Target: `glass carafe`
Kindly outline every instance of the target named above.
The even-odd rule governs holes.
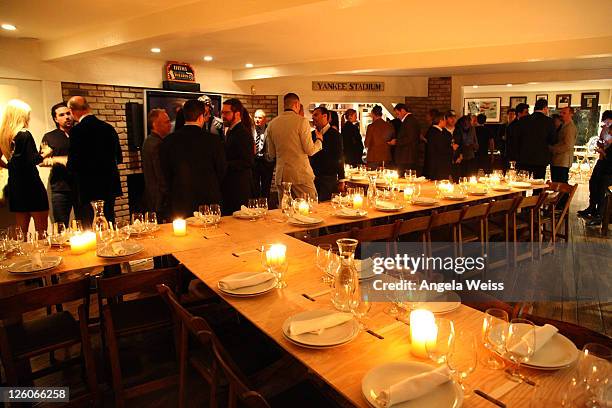
[[[93,206],[94,215],[92,223],[92,228],[98,237],[100,237],[100,232],[103,232],[109,229],[108,223],[104,215],[104,201],[102,200],[91,201],[92,208]]]
[[[340,239],[336,241],[338,245],[340,261],[334,273],[333,282],[331,292],[331,299],[332,303],[337,310],[344,312],[351,312],[351,302],[357,287],[359,285],[358,278],[358,274],[354,260],[355,253],[358,243],[356,239]]]
[[[376,194],[376,184],[377,176],[375,175],[371,175],[373,176],[369,176],[369,184],[367,192],[367,204],[369,208],[374,208],[375,206]]]
[[[291,190],[292,182],[282,182],[282,190],[283,188],[280,204],[282,211],[286,216],[290,216],[291,211],[292,207],[292,201]]]

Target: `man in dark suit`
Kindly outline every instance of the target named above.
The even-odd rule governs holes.
[[[142,165],[145,184],[145,198],[146,208],[150,211],[156,211],[159,219],[165,219],[168,215],[163,213],[163,198],[162,193],[165,181],[161,167],[160,153],[163,140],[167,137],[171,130],[171,122],[167,112],[163,109],[152,109],[147,115],[148,125],[150,133],[146,138],[143,143],[141,151]]]
[[[492,131],[485,126],[486,120],[486,115],[481,113],[482,114],[477,115],[477,124],[475,128],[478,145],[478,149],[476,152],[476,158],[478,169],[483,169],[486,173],[490,173],[492,168],[491,163],[491,158],[490,152],[494,150],[495,147],[494,142],[494,135]]]
[[[267,120],[266,114],[262,109],[257,109],[254,115],[255,126],[253,135],[255,146],[255,161],[253,169],[254,185],[254,195],[257,197],[263,197],[270,200],[270,195],[271,185],[275,164],[274,160],[268,160],[265,154],[267,150],[266,136]]]
[[[451,133],[445,129],[445,118],[443,114],[438,112],[433,114],[432,121],[432,125],[429,129],[425,137],[426,141],[426,149],[424,174],[432,180],[450,179],[452,169],[451,169],[453,157],[453,137]]]
[[[556,130],[552,119],[548,116],[548,102],[544,99],[540,99],[535,103],[534,112],[526,119],[525,126],[520,127],[518,142],[518,166],[520,170],[524,170],[533,173],[533,177],[537,179],[544,179],[547,165],[551,163],[552,154],[550,150],[550,146],[556,143]]]
[[[331,200],[332,194],[338,192],[338,184],[339,180],[344,178],[343,141],[337,129],[330,127],[328,111],[324,106],[318,106],[313,112],[312,118],[315,128],[312,133],[313,141],[317,139],[318,134],[323,135],[323,149],[310,157],[311,166],[315,175],[314,183],[316,188],[319,201],[326,201]]]
[[[228,130],[226,134],[225,149],[227,164],[227,171],[222,185],[223,203],[222,211],[226,216],[240,209],[242,205],[246,205],[249,198],[253,198],[253,177],[252,170],[255,161],[253,133],[253,127],[249,115],[239,99],[233,98],[223,102],[221,113],[224,125]]]
[[[359,129],[359,124],[357,121],[357,112],[353,109],[347,109],[344,115],[346,121],[342,127],[342,133],[344,157],[345,162],[353,166],[363,165],[363,159],[362,159],[364,147],[363,141]]]
[[[185,123],[179,130],[167,136],[161,147],[161,168],[165,179],[164,188],[162,193],[163,199],[164,212],[175,217],[189,217],[202,204],[219,204],[221,200],[221,192],[220,187],[226,168],[225,154],[222,143],[218,137],[205,132],[201,129],[209,117],[205,117],[205,107],[204,102],[196,100],[187,100],[183,107]]]
[[[117,165],[122,163],[122,154],[117,133],[112,125],[102,121],[93,115],[85,98],[76,95],[68,101],[68,106],[74,119],[78,124],[72,128],[70,139],[70,145],[67,162],[67,168],[74,178],[76,197],[75,214],[77,219],[81,220],[84,226],[90,226],[93,219],[93,209],[90,203],[95,200],[104,200],[104,216],[110,222],[114,222],[115,218],[114,208],[115,198],[122,195],[118,169]]]
[[[401,178],[407,169],[415,170],[420,174],[419,159],[420,127],[415,117],[409,112],[409,108],[404,103],[399,103],[394,108],[398,118],[402,121],[399,132],[396,139],[392,140],[390,144],[395,145],[394,160],[396,167]]]
[[[510,161],[517,162],[518,160],[519,153],[518,149],[519,143],[520,128],[526,124],[525,119],[529,117],[529,105],[525,103],[520,103],[515,107],[516,119],[508,124],[505,130],[506,144],[506,157],[509,163]]]

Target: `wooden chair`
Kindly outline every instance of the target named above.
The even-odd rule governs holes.
[[[545,249],[545,253],[554,249],[554,245],[558,238],[564,239],[568,243],[570,230],[568,216],[570,204],[577,189],[577,184],[573,185],[556,182],[548,182],[548,188],[549,196],[544,202],[542,209],[542,215],[539,220],[539,227],[544,235],[550,237],[550,245]],[[550,231],[545,227],[550,226]],[[563,229],[563,233],[559,232]]]
[[[170,312],[162,299],[156,292],[156,285],[165,284],[175,289],[179,287],[179,267],[148,270],[102,279],[97,279],[98,300],[102,318],[104,341],[108,350],[116,408],[121,408],[125,406],[125,400],[174,385],[178,381],[178,376],[172,373],[163,377],[140,384],[124,387],[118,343],[119,338],[167,329],[171,329],[172,323]],[[155,295],[148,296],[126,301],[116,301],[119,297],[148,290]]]
[[[423,245],[422,250],[424,255],[427,251],[427,233],[431,220],[431,216],[422,216],[406,220],[401,220],[401,222],[398,231],[398,240],[401,242],[405,242],[402,237],[408,237],[408,238],[412,235],[417,234],[417,239],[422,242]]]
[[[351,238],[358,240],[360,244],[360,249],[363,253],[364,250],[363,243],[377,242],[382,242],[386,243],[386,257],[392,256],[397,253],[397,240],[399,228],[401,224],[400,219],[391,224],[359,228],[353,228],[351,231]]]
[[[455,210],[451,210],[440,213],[435,210],[433,211],[430,219],[430,223],[425,233],[427,241],[427,251],[426,255],[432,256],[432,242],[440,239],[432,237],[432,233],[438,231],[448,229],[449,235],[442,236],[441,239],[445,241],[452,242],[453,255],[457,257],[457,249],[456,245],[458,240],[458,226],[464,210],[462,209]]]
[[[485,255],[485,244],[486,234],[485,227],[490,208],[490,203],[484,203],[465,207],[464,207],[458,227],[458,238],[459,256],[463,256],[463,244],[466,243],[480,241],[481,247],[481,255]]]
[[[331,247],[336,247],[336,241],[339,239],[352,238],[353,231],[352,230],[331,234],[323,235],[315,237],[308,237],[303,240],[308,243],[315,246],[322,244],[328,244],[333,246]]]
[[[518,207],[523,199],[522,195],[518,197],[491,202],[488,214],[485,220],[485,232],[486,252],[488,256],[487,268],[491,268],[504,267],[510,265],[512,257],[516,250],[516,241],[511,241],[511,224]],[[494,255],[491,250],[491,240],[497,238],[503,242],[504,248],[504,257],[498,261],[494,261]],[[513,245],[513,251],[510,251],[509,245]]]
[[[526,259],[534,259],[535,254],[534,243],[540,245],[542,238],[540,227],[540,210],[548,194],[544,191],[538,195],[523,198],[513,215],[512,225],[513,229],[513,240],[515,244],[514,264]],[[527,233],[527,240],[530,244],[530,249],[522,253],[519,251],[521,238],[523,233]]]
[[[575,324],[530,314],[524,314],[519,317],[532,321],[534,324],[539,325],[550,324],[556,327],[560,333],[568,338],[575,344],[578,349],[582,349],[583,346],[588,343],[598,343],[606,346],[612,349],[612,338],[584,327]]]
[[[88,327],[90,294],[90,279],[88,275],[80,279],[59,284],[35,289],[0,299],[0,354],[9,386],[20,386],[31,385],[33,380],[47,375],[75,361],[67,361],[54,367],[49,367],[30,373],[30,359],[60,349],[64,349],[77,344],[81,344],[88,390],[87,394],[71,400],[71,404],[98,404],[97,376]],[[23,320],[23,314],[29,312],[72,301],[82,301],[78,308],[78,322],[69,311],[61,311],[32,320]],[[20,368],[25,366],[28,373],[22,373]]]

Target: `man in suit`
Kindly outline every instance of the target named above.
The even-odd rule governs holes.
[[[185,123],[179,130],[167,136],[161,148],[161,167],[166,182],[162,193],[163,199],[164,212],[174,217],[189,217],[202,204],[221,204],[221,191],[220,187],[225,173],[226,165],[225,154],[222,143],[218,137],[209,133],[205,133],[202,128],[209,118],[205,116],[205,103],[198,100],[187,100],[183,107]]]
[[[388,143],[395,137],[395,131],[392,124],[386,121],[382,118],[383,114],[382,107],[377,105],[372,108],[370,114],[372,119],[372,123],[368,125],[365,138],[365,146],[367,149],[366,160],[367,164],[370,169],[375,169],[391,162],[391,148]]]
[[[314,197],[316,190],[314,183],[314,174],[308,158],[322,149],[323,135],[320,131],[315,131],[316,140],[313,142],[308,120],[299,115],[300,107],[299,97],[293,93],[289,93],[284,96],[284,112],[270,122],[266,133],[268,142],[268,159],[276,159],[276,168],[275,179],[278,191],[282,192],[281,182],[291,182],[293,194],[297,196],[307,195]]]
[[[507,130],[511,123],[516,120],[516,108],[509,108],[507,111],[507,122],[500,127],[495,140],[495,145],[499,148],[501,155],[503,163],[503,168],[508,169],[507,147]]]
[[[253,198],[253,178],[252,169],[255,161],[253,133],[253,127],[249,115],[239,99],[233,98],[223,102],[221,113],[224,125],[227,128],[225,146],[227,169],[222,185],[223,203],[222,210],[225,215],[229,215],[240,209],[242,205],[246,205],[249,198]]]
[[[254,186],[254,195],[257,197],[264,197],[270,200],[270,194],[271,184],[275,163],[272,161],[268,161],[265,156],[266,148],[266,136],[267,120],[265,112],[259,108],[254,115],[255,128],[254,129],[255,157],[255,163],[253,168]]]
[[[323,149],[310,157],[311,166],[315,175],[314,183],[318,194],[319,201],[326,201],[331,200],[332,193],[338,193],[338,181],[344,178],[343,143],[342,137],[338,131],[329,124],[329,112],[326,107],[320,106],[314,109],[312,118],[316,129],[312,131],[312,137],[313,143],[317,138],[317,132],[323,135]]]
[[[518,166],[520,170],[524,170],[533,173],[533,177],[537,179],[544,179],[546,174],[546,167],[551,161],[552,154],[549,147],[556,142],[556,130],[552,120],[548,115],[548,102],[544,99],[539,99],[536,103],[534,109],[534,113],[526,119],[525,126],[521,126],[518,141]]]
[[[75,216],[82,221],[83,226],[90,226],[93,220],[93,209],[90,201],[99,200],[104,200],[104,216],[110,222],[114,222],[115,218],[114,208],[115,198],[122,195],[118,168],[118,164],[122,163],[122,155],[118,135],[112,125],[102,121],[93,115],[89,105],[85,98],[81,96],[74,96],[68,102],[68,106],[74,119],[77,123],[71,131],[70,144],[67,162],[68,171],[73,175],[76,192]]]
[[[390,144],[395,146],[395,151],[394,162],[398,169],[399,176],[403,176],[404,172],[409,169],[415,170],[420,174],[419,160],[420,127],[416,119],[405,104],[399,103],[394,108],[398,118],[402,121],[397,138],[392,140]]]
[[[482,113],[476,116],[477,122],[475,128],[478,146],[478,150],[476,152],[476,157],[478,169],[483,169],[485,173],[491,173],[491,159],[490,152],[494,150],[495,147],[494,142],[494,136],[492,131],[485,126],[486,120],[486,115]]]
[[[162,214],[163,210],[162,193],[165,181],[161,167],[161,147],[163,140],[167,137],[171,130],[172,124],[168,115],[164,109],[152,109],[148,114],[148,127],[151,131],[144,141],[141,151],[142,163],[145,185],[145,201],[147,210],[157,212],[158,217],[163,219],[168,215]]]
[[[452,134],[445,129],[445,118],[443,114],[438,112],[433,114],[432,121],[432,125],[425,136],[426,140],[426,149],[424,174],[432,180],[437,180],[448,179],[451,175],[451,169],[453,157],[453,151]]]
[[[224,137],[223,121],[219,118],[214,115],[214,109],[211,98],[207,95],[203,95],[197,99],[204,102],[206,110],[205,115],[207,119],[203,126],[204,132],[216,135],[223,141]]]
[[[526,124],[525,119],[529,117],[529,105],[525,103],[520,103],[515,107],[516,115],[516,119],[508,124],[505,134],[506,138],[506,155],[508,162],[518,162],[519,152],[518,148],[519,144],[519,136],[521,132],[521,128]]]
[[[359,124],[357,121],[357,112],[353,109],[347,109],[344,115],[346,120],[342,128],[342,138],[345,162],[353,166],[363,165],[363,159],[362,159],[364,147],[363,141],[359,129]]]
[[[563,123],[557,135],[557,142],[549,147],[552,153],[551,172],[551,180],[555,182],[569,183],[569,169],[572,165],[574,154],[574,147],[577,135],[577,129],[572,119],[574,111],[572,107],[566,107],[560,110],[560,114]]]

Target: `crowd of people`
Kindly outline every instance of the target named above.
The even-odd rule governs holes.
[[[256,110],[252,116],[237,98],[223,101],[220,118],[214,117],[211,99],[205,96],[185,102],[173,125],[164,109],[152,109],[147,116],[150,133],[144,141],[141,152],[144,177],[146,209],[156,212],[161,220],[190,216],[203,204],[220,204],[225,216],[239,210],[250,198],[265,197],[274,202],[274,191],[282,191],[281,183],[291,182],[293,195],[326,201],[343,189],[344,165],[366,165],[370,168],[395,168],[402,177],[407,170],[434,180],[455,179],[493,170],[493,151],[500,150],[501,160],[496,166],[528,171],[535,178],[545,179],[546,169],[550,164],[552,181],[567,182],[572,164],[577,131],[571,107],[562,108],[557,119],[549,117],[547,101],[543,99],[536,101],[533,114],[529,114],[529,105],[522,103],[506,112],[508,120],[496,135],[486,124],[485,114],[457,116],[452,110],[441,112],[433,109],[428,112],[427,127],[422,127],[407,105],[400,103],[394,106],[395,120],[385,120],[382,106],[374,106],[370,112],[372,121],[362,138],[356,110],[349,109],[339,118],[338,114],[321,105],[312,111],[312,126],[304,116],[304,108],[297,94],[289,93],[283,97],[283,112],[268,123],[264,110]],[[50,200],[54,221],[68,224],[71,211],[87,226],[94,216],[89,202],[103,199],[106,219],[114,221],[114,200],[122,194],[118,166],[123,160],[117,133],[111,125],[97,118],[84,97],[76,96],[52,106],[51,115],[57,128],[44,135],[39,151],[29,130],[30,107],[22,101],[11,100],[5,108],[0,129],[0,148],[6,160],[0,162],[10,172],[7,193],[10,211],[15,213],[17,224],[26,230],[32,217],[38,231],[46,230]],[[605,124],[598,146],[600,157],[590,182],[590,207],[578,213],[593,223],[600,221],[603,194],[611,181],[610,127],[612,116],[607,110],[603,118]],[[51,166],[49,184],[51,196],[49,200],[36,166]]]

